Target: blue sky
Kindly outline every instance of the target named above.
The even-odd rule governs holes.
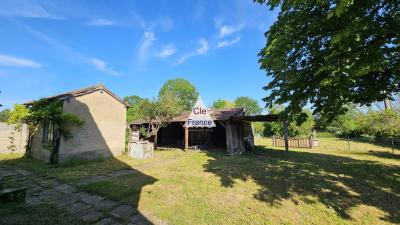
[[[257,54],[265,43],[264,33],[275,20],[278,13],[269,11],[268,7],[256,4],[251,0],[227,0],[155,1],[42,1],[0,0],[0,104],[4,105],[1,109],[10,108],[14,104],[100,83],[104,84],[119,96],[135,95],[150,97],[156,96],[161,86],[166,80],[181,77],[186,79],[195,85],[207,106],[219,98],[232,100],[238,96],[250,96],[260,101],[267,94],[262,88],[268,81],[264,71],[259,70]]]

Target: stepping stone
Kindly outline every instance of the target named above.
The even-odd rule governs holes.
[[[134,224],[152,224],[147,220],[148,219],[141,214],[142,213],[137,213],[137,214],[129,218],[130,219],[128,220]]]
[[[86,222],[93,222],[97,221],[104,216],[103,213],[100,212],[92,208],[90,208],[86,210],[77,215],[80,219]]]
[[[52,197],[56,195],[60,195],[59,193],[54,190],[49,189],[45,189],[45,190],[39,193],[38,198],[41,200],[51,200],[49,199],[54,198]]]
[[[104,218],[95,224],[96,225],[118,225],[121,224],[117,222],[113,219],[109,217],[105,218]]]
[[[43,180],[40,184],[42,185],[40,186],[48,187],[52,187],[60,185],[61,183],[54,179],[46,179],[48,180]]]
[[[61,184],[59,185],[54,187],[54,189],[60,192],[65,193],[71,193],[76,192],[76,188],[75,188],[72,186],[68,184]]]
[[[111,178],[107,176],[93,176],[95,177],[84,178],[79,181],[78,181],[77,185],[84,185],[92,183],[100,182],[103,181],[108,180]]]
[[[34,173],[27,170],[21,169],[15,169],[16,172],[24,176],[26,176],[34,174]]]
[[[81,212],[90,208],[90,206],[86,204],[79,202],[77,202],[73,204],[68,206],[67,208],[66,206],[67,211],[71,213],[72,214],[77,214]]]
[[[127,170],[121,170],[114,172],[109,173],[106,175],[113,177],[118,177],[126,175],[133,174],[135,173],[135,171],[130,169],[125,169]]]
[[[89,195],[87,196],[86,196],[82,198],[80,198],[80,200],[88,204],[93,205],[98,205],[96,204],[104,199],[104,198],[100,196],[94,195]]]
[[[56,203],[62,206],[65,206],[70,205],[77,201],[77,198],[73,197],[70,195],[69,195],[58,193],[57,195],[53,195],[50,199],[54,201]]]
[[[112,208],[118,204],[119,203],[106,199],[103,200],[94,205],[95,208],[98,209],[103,210],[107,210]]]
[[[136,213],[136,211],[133,207],[126,205],[121,205],[113,210],[110,214],[118,218],[128,219],[131,216]]]
[[[42,202],[38,199],[40,198],[34,197],[30,197],[26,198],[26,204],[32,206],[34,206],[39,204]]]

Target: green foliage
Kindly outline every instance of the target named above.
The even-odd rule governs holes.
[[[378,112],[370,111],[364,116],[360,120],[361,128],[365,134],[372,135],[376,137],[395,137],[400,136],[400,113],[393,110],[386,110]]]
[[[347,137],[354,137],[359,136],[363,133],[362,132],[360,121],[361,117],[363,116],[361,112],[359,111],[355,105],[349,105],[345,106],[347,107],[347,111],[345,114],[341,115],[335,120],[327,126],[327,130],[337,135]]]
[[[299,116],[304,106],[311,104],[314,109],[314,113],[321,113],[329,122],[347,111],[345,105],[350,102],[362,105],[368,105],[377,101],[382,101],[400,90],[400,13],[400,1],[388,1],[366,0],[361,1],[345,0],[341,1],[283,0],[255,0],[259,3],[268,5],[272,9],[280,6],[278,19],[265,34],[266,38],[266,44],[259,54],[259,62],[261,67],[272,80],[264,87],[271,94],[264,99],[268,107],[277,104],[287,104],[284,115],[294,119]]]
[[[148,99],[139,97],[140,96],[134,95],[132,96],[128,96],[124,97],[124,101],[126,101],[130,106],[127,110],[127,123],[130,123],[135,121],[142,118],[140,114],[141,110],[140,108],[142,103],[149,100]]]
[[[158,131],[161,127],[165,126],[176,116],[180,115],[182,111],[182,105],[177,96],[172,93],[166,93],[162,95],[157,99],[149,100],[145,100],[141,102],[140,106],[139,117],[145,121],[149,123],[149,128],[140,130],[141,134],[147,137],[155,136],[154,140],[154,148],[157,149],[157,135]]]
[[[243,107],[245,110],[246,115],[256,115],[260,114],[262,110],[257,101],[257,100],[251,98],[249,97],[244,96],[240,97],[237,97],[234,102],[235,107]]]
[[[198,93],[196,89],[188,80],[181,78],[177,78],[175,79],[166,81],[160,90],[158,96],[159,99],[163,98],[163,96],[168,96],[175,95],[176,98],[179,103],[182,107],[182,110],[188,111],[189,110],[193,107],[196,101],[199,94]]]
[[[212,104],[212,108],[217,109],[224,109],[224,108],[226,109],[233,108],[235,107],[235,103],[225,99],[219,99],[213,102],[215,103]]]
[[[9,115],[10,111],[9,109],[6,109],[0,112],[0,122],[7,122],[8,120]]]
[[[265,125],[265,123],[263,122],[254,122],[252,123],[253,129],[254,134],[261,136],[264,135]]]
[[[311,111],[303,109],[301,113],[307,116],[303,119],[300,123],[295,121],[290,122],[288,128],[288,134],[293,137],[296,136],[304,136],[304,137],[308,136],[313,133],[312,132],[314,128],[315,125],[314,118],[312,115]],[[282,136],[284,135],[283,122],[268,122],[264,123],[264,136],[270,136],[275,135]],[[278,114],[283,111],[285,110],[285,108],[281,106],[273,106],[269,111],[270,114]]]
[[[10,124],[15,124],[17,129],[21,128],[22,124],[26,124],[29,132],[29,141],[38,130],[41,125],[46,124],[52,124],[52,140],[42,145],[51,151],[50,158],[50,163],[57,163],[57,159],[56,157],[58,149],[59,137],[62,136],[67,140],[73,137],[71,130],[72,126],[80,126],[85,122],[76,116],[70,113],[64,113],[62,107],[62,101],[46,99],[41,99],[34,102],[28,107],[16,104],[10,114],[8,122]],[[30,151],[30,146],[28,146],[27,153],[29,157]]]

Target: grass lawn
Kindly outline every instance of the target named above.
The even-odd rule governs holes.
[[[99,194],[135,206],[141,211],[157,217],[171,224],[391,224],[400,223],[400,151],[392,153],[392,149],[363,142],[351,142],[351,148],[349,152],[346,140],[331,138],[320,138],[320,147],[315,149],[299,149],[291,150],[289,159],[285,158],[281,148],[272,148],[270,139],[256,139],[257,149],[242,156],[231,157],[218,152],[183,152],[179,150],[158,150],[153,159],[138,161],[125,157],[90,163],[80,164],[76,163],[65,167],[52,167],[30,160],[20,159],[16,156],[0,156],[0,165],[18,165],[32,170],[41,171],[58,178],[73,183],[81,178],[129,167],[135,169],[135,174],[78,187],[86,191]]]

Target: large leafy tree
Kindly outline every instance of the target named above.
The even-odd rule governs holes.
[[[217,109],[224,109],[233,108],[235,107],[235,103],[225,99],[217,99],[217,100],[213,102],[212,107],[212,108]]]
[[[185,111],[191,110],[195,103],[199,94],[194,85],[191,84],[188,80],[181,78],[175,78],[177,79],[167,80],[162,87],[159,92],[159,96],[157,96],[161,99],[165,96],[171,95],[175,95],[175,96],[178,101],[181,106],[182,104],[182,110],[187,110]]]
[[[157,138],[158,132],[161,127],[165,127],[174,117],[179,115],[182,111],[182,106],[179,101],[175,95],[171,93],[167,93],[166,95],[163,95],[157,99],[150,100],[146,99],[140,102],[139,106],[138,117],[142,119],[149,124],[149,128],[143,131],[144,135],[148,137],[154,137],[154,148],[157,149]]]
[[[284,115],[299,117],[302,108],[309,103],[315,108],[314,113],[320,113],[330,120],[345,112],[347,103],[351,102],[363,105],[368,105],[376,101],[382,101],[386,98],[391,98],[392,94],[400,90],[400,1],[386,0],[340,0],[254,0],[262,4],[266,4],[272,9],[280,7],[278,19],[265,34],[267,40],[266,45],[259,53],[261,68],[265,70],[272,80],[264,89],[270,91],[270,95],[264,99],[269,107],[275,104],[287,104]]]
[[[255,115],[260,114],[262,109],[261,108],[256,100],[249,97],[243,96],[239,97],[237,97],[234,102],[236,108],[237,107],[242,107],[245,109],[246,115]]]
[[[341,115],[331,123],[327,126],[327,130],[340,136],[349,137],[353,137],[362,135],[361,121],[360,121],[363,116],[362,112],[359,110],[357,106],[353,104],[350,104],[345,107],[347,107],[347,111],[346,113]]]
[[[144,98],[140,98],[142,97],[135,95],[131,95],[133,96],[128,96],[124,97],[124,101],[128,103],[130,107],[128,108],[127,113],[127,119],[126,117],[127,123],[130,123],[136,120],[141,119],[141,113],[140,115],[141,109],[141,107],[142,103],[148,101],[148,99]]]

